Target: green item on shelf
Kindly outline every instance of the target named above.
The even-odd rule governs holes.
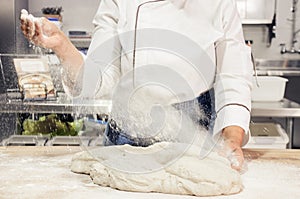
[[[59,120],[56,114],[51,114],[49,115],[40,117],[38,120],[26,119],[23,123],[23,127],[24,131],[21,133],[24,135],[49,135],[50,137],[59,136],[77,136],[79,131],[82,129],[83,125],[83,121],[81,120],[76,120],[73,122],[63,122]]]

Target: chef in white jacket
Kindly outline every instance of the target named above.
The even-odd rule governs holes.
[[[108,95],[123,75],[140,66],[157,64],[158,65],[173,65],[175,69],[182,74],[188,84],[192,94],[179,93],[183,101],[195,98],[213,88],[215,99],[214,109],[216,114],[213,129],[214,138],[223,137],[225,142],[225,146],[230,149],[239,161],[239,165],[233,165],[235,169],[240,169],[244,159],[241,147],[248,142],[251,104],[252,65],[250,48],[245,45],[241,23],[236,7],[235,0],[132,0],[101,0],[98,10],[93,21],[95,28],[92,40],[87,57],[92,56],[98,52],[102,52],[101,47],[105,46],[105,59],[112,61],[105,64],[105,71],[102,75],[101,84],[96,90],[99,97]],[[85,69],[84,57],[72,44],[65,34],[45,18],[37,19],[23,12],[21,16],[23,32],[27,38],[36,44],[53,50],[63,63],[63,81],[67,92],[72,93],[75,82]],[[158,52],[148,52],[142,51],[132,52],[139,48],[138,40],[134,36],[138,37],[142,29],[155,30],[151,40],[159,40],[155,34],[170,32],[175,38],[179,35],[183,38],[187,38],[193,43],[198,45],[213,63],[207,72],[203,71],[202,76],[214,76],[210,77],[198,78],[194,75],[192,70],[185,70],[183,61],[169,55],[160,56]],[[127,32],[131,32],[133,37],[121,37]],[[170,103],[178,103],[170,97]],[[197,52],[190,51],[196,56]],[[162,42],[167,38],[162,37]],[[112,60],[118,56],[121,58]],[[147,37],[139,36],[143,39]]]

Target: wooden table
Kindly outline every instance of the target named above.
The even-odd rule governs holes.
[[[75,153],[86,149],[79,147],[61,147],[57,146],[53,147],[27,147],[19,146],[15,147],[12,146],[8,147],[0,147],[0,199],[15,198],[40,198],[97,198],[135,198],[139,199],[150,198],[178,199],[184,198],[189,199],[198,197],[162,194],[156,193],[136,193],[120,191],[105,187],[101,187],[93,184],[89,176],[72,173],[69,168],[72,156]],[[244,152],[248,169],[246,173],[242,174],[244,189],[241,193],[235,195],[227,196],[209,197],[212,198],[252,198],[273,198],[277,198],[296,199],[300,198],[300,150],[256,150],[245,149]]]

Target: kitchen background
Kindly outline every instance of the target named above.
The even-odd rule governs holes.
[[[300,60],[300,54],[296,53],[281,53],[282,48],[282,44],[285,44],[286,49],[290,51],[292,44],[292,32],[297,31],[300,26],[300,14],[297,10],[300,6],[298,3],[296,8],[296,17],[293,21],[293,13],[291,9],[293,2],[297,2],[297,0],[237,0],[238,9],[243,20],[244,35],[246,40],[251,41],[253,54],[256,60],[280,60],[293,59]],[[93,30],[92,20],[94,15],[97,10],[100,0],[17,0],[2,0],[0,3],[0,24],[3,23],[7,25],[7,15],[14,15],[14,24],[13,28],[15,32],[19,32],[18,21],[18,17],[19,13],[12,10],[5,10],[3,4],[8,4],[8,2],[16,3],[21,1],[24,6],[31,13],[36,16],[42,16],[41,8],[46,7],[62,6],[63,24],[62,29],[67,35],[69,31],[76,30],[85,31],[89,33]],[[279,74],[289,79],[286,90],[285,97],[300,103],[300,93],[297,88],[300,83],[300,76],[295,75]],[[300,148],[300,120],[296,119],[294,143],[294,148]],[[5,53],[6,47],[10,39],[0,39],[0,53]],[[300,49],[300,34],[295,34],[295,41],[294,45],[296,50]],[[22,44],[26,43],[23,39],[22,42],[18,42],[17,47],[9,52],[16,52],[23,47]],[[2,122],[0,118],[1,129],[12,128],[9,126],[5,126],[7,122]],[[0,34],[1,38],[7,37],[7,33],[4,33],[1,29]],[[284,126],[286,125],[283,120],[275,119]],[[13,41],[20,39],[18,33]],[[272,38],[272,32],[276,34],[276,38]],[[293,24],[296,26],[295,30],[292,29]],[[266,120],[270,120],[270,118],[263,118]],[[16,6],[16,10],[21,9]],[[296,65],[300,70],[300,66]],[[9,116],[4,119],[6,121]]]
[[[280,44],[285,43],[289,48],[291,38],[292,14],[291,9],[293,0],[277,0],[276,19],[276,38],[272,40],[271,46],[268,46],[268,28],[267,24],[272,22],[275,11],[275,0],[237,0],[237,4],[240,12],[241,17],[245,18],[244,30],[245,40],[253,40],[253,52],[256,58],[271,59],[294,58],[299,58],[298,55],[285,54],[281,56],[280,49]],[[66,33],[70,30],[83,30],[89,32],[93,30],[92,20],[94,15],[97,10],[100,0],[85,0],[84,3],[80,0],[29,0],[29,11],[36,16],[42,15],[41,8],[45,7],[62,6],[63,8],[63,29]],[[300,12],[297,16],[297,25],[300,29]],[[300,47],[300,41],[296,44],[297,48]]]

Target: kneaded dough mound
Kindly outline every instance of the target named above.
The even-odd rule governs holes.
[[[180,194],[200,196],[206,196],[225,195],[237,193],[242,190],[242,184],[240,174],[236,171],[232,169],[228,160],[220,156],[214,152],[209,153],[205,158],[200,158],[200,148],[196,146],[189,146],[186,151],[178,156],[180,150],[182,150],[182,145],[177,143],[157,143],[148,147],[135,147],[127,145],[103,147],[92,150],[79,153],[74,155],[70,169],[74,172],[79,173],[89,174],[95,184],[111,187],[119,190],[139,192],[155,192],[173,194]]]

